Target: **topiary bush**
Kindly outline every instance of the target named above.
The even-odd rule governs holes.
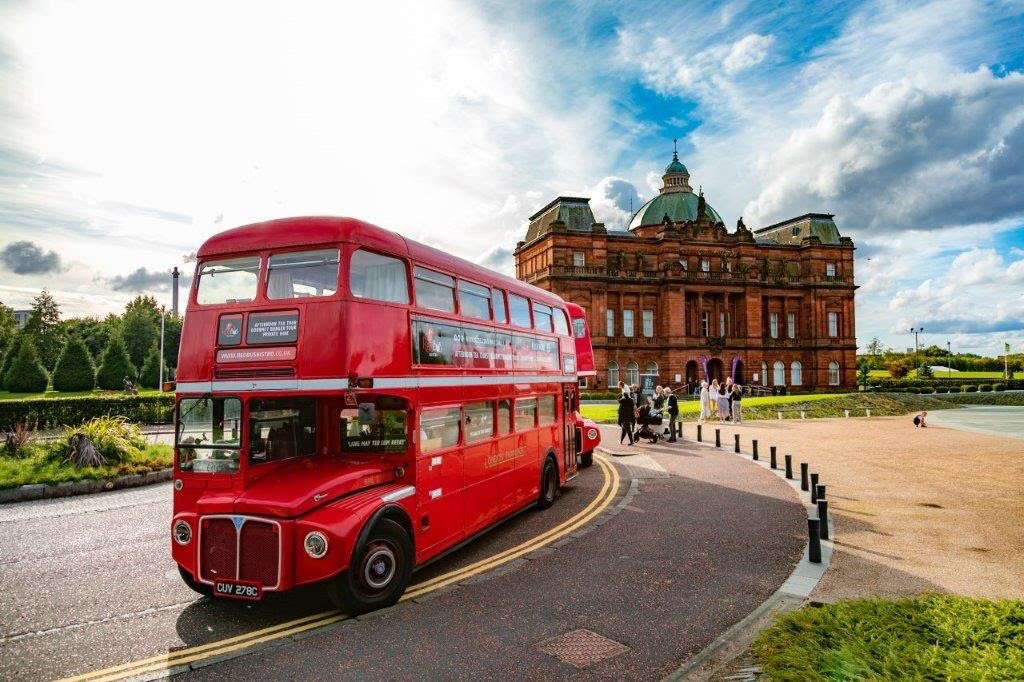
[[[150,350],[141,369],[139,380],[141,386],[148,388],[159,388],[160,366],[161,358],[158,347],[155,344]]]
[[[21,346],[18,354],[8,371],[5,384],[5,389],[14,393],[40,393],[46,391],[49,380],[48,374],[39,359],[34,346],[31,342],[24,342]]]
[[[89,396],[4,400],[0,401],[0,429],[9,430],[18,424],[27,423],[39,428],[52,428],[64,425],[81,423],[97,417],[110,415],[123,417],[131,422],[149,424],[166,423],[171,420],[174,402],[174,393],[141,396],[122,394],[100,394]]]
[[[980,392],[991,392],[992,390],[992,386],[993,385],[985,383],[987,384],[980,384],[978,388]]]
[[[978,385],[963,385],[961,388],[962,392],[967,393],[973,393],[978,391]]]
[[[930,386],[924,386],[920,388],[920,394],[932,394],[936,392],[936,387],[928,385]]]
[[[71,338],[65,345],[55,367],[53,377],[53,388],[57,391],[90,391],[95,387],[96,373],[96,368],[92,358],[84,342],[79,338]]]
[[[97,383],[101,388],[109,390],[120,390],[124,388],[123,380],[125,376],[130,380],[135,381],[137,377],[137,370],[132,364],[124,345],[119,335],[113,333],[101,357],[96,379]]]
[[[992,385],[993,392],[994,391],[1002,391],[1006,390],[1006,385],[1002,383],[996,383]]]
[[[905,389],[905,393],[917,394],[921,392],[921,389],[917,387],[911,386]]]
[[[940,394],[944,394],[949,392],[949,388],[945,386],[939,386],[935,387],[935,392]]]
[[[2,365],[0,363],[0,388],[6,389],[7,378],[11,367],[20,352],[21,346],[24,341],[24,336],[19,333],[13,340],[3,357]]]

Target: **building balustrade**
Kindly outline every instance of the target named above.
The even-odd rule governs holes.
[[[581,278],[612,278],[634,280],[645,280],[701,282],[768,282],[772,283],[809,284],[818,283],[823,284],[852,285],[852,277],[844,275],[825,276],[815,275],[793,275],[785,273],[772,273],[762,277],[748,277],[745,273],[721,270],[711,271],[671,269],[667,271],[646,269],[640,270],[600,266],[580,266],[555,264],[538,269],[522,276],[529,283],[551,276]]]

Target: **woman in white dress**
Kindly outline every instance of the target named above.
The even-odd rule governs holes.
[[[710,417],[711,403],[708,383],[705,381],[701,381],[700,388],[700,396],[699,400],[700,406],[700,412],[698,420],[698,424],[702,424]]]
[[[712,383],[712,388],[711,395],[712,399],[716,401],[719,421],[723,423],[730,413],[728,395],[723,388],[719,386],[718,381],[715,379]]]

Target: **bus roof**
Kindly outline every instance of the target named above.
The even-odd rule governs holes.
[[[314,246],[350,242],[397,255],[405,256],[419,264],[436,267],[482,283],[498,285],[507,290],[529,296],[546,304],[564,306],[564,300],[552,293],[377,226],[354,218],[321,216],[308,216],[278,219],[236,227],[210,237],[198,250],[197,257],[200,261],[215,257],[302,246]]]

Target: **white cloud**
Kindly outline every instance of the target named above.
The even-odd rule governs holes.
[[[749,34],[734,43],[722,63],[727,73],[733,74],[761,63],[768,55],[769,50],[774,42],[774,37],[756,34]]]

